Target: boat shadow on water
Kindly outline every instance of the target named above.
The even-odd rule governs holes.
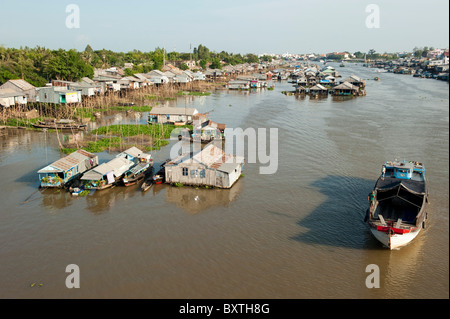
[[[300,219],[297,223],[304,231],[290,238],[290,239],[313,245],[320,245],[358,249],[384,249],[371,235],[367,225],[364,221],[365,215],[369,204],[367,198],[376,181],[361,178],[344,176],[327,176],[312,183],[310,186],[317,189],[326,196],[325,201],[312,211],[307,217]]]

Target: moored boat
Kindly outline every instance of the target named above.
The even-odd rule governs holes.
[[[164,176],[160,174],[157,174],[153,176],[154,185],[155,184],[162,184],[164,181]]]
[[[144,192],[145,192],[149,189],[154,185],[154,181],[152,175],[149,179],[148,177],[146,180],[145,179],[141,186],[141,190]]]
[[[84,130],[87,126],[87,124],[76,123],[75,121],[71,120],[65,120],[63,119],[58,121],[54,120],[46,121],[47,122],[41,121],[36,122],[38,123],[33,124],[33,127],[38,128],[49,129],[70,130],[74,129],[77,130]]]
[[[150,155],[147,155],[140,158],[139,159],[139,163],[133,167],[128,170],[124,175],[122,179],[123,182],[125,186],[128,186],[136,184],[139,180],[143,179],[144,177],[152,167],[153,165],[153,161],[150,157]]]
[[[154,175],[152,179],[154,184],[162,184],[165,180],[165,168],[163,165],[158,172]]]
[[[392,250],[401,248],[411,242],[425,226],[427,218],[427,212],[428,194],[425,175],[425,168],[422,164],[417,162],[395,161],[388,161],[383,166],[381,175],[378,179],[373,190],[369,195],[370,208],[367,211],[366,218],[373,236],[385,246]]]

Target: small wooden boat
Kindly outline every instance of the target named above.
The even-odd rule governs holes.
[[[426,185],[425,172],[425,168],[421,163],[415,162],[396,161],[390,162],[384,163],[381,176],[379,177],[373,190],[369,195],[370,208],[367,211],[365,221],[369,223],[370,230],[376,239],[390,249],[398,249],[408,244],[418,235],[422,228],[425,228],[425,224],[427,217],[426,207],[428,202],[428,193]]]
[[[155,184],[162,184],[164,181],[164,175],[157,174],[153,176],[153,180]]]
[[[152,177],[154,184],[162,184],[165,180],[165,168],[163,165],[158,172]]]
[[[146,179],[141,186],[141,190],[144,192],[145,192],[151,188],[154,184],[154,182],[153,177]]]
[[[72,120],[63,120],[63,119],[58,121],[54,120],[43,122],[45,121],[38,121],[38,123],[33,124],[33,127],[38,128],[54,129],[65,130],[71,130],[75,129],[76,130],[84,129],[88,126],[85,124],[77,123]]]
[[[76,187],[78,188],[75,188],[71,190],[71,194],[74,196],[79,196],[82,191],[83,193],[83,188],[82,188]]]

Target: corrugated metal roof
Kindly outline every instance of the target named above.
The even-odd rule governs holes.
[[[345,82],[339,85],[334,87],[335,91],[336,89],[353,90],[358,90],[358,87],[355,86],[348,82]]]
[[[31,90],[35,89],[35,87],[26,81],[21,79],[17,79],[15,80],[10,80],[8,81],[12,83],[16,86],[22,90]]]
[[[181,156],[168,163],[168,165],[176,165],[180,163],[193,163],[194,161],[202,164],[209,168],[229,173],[233,171],[237,166],[244,162],[244,158],[239,156],[234,156],[230,154],[226,154],[222,149],[211,144],[206,147],[201,151],[192,156]]]
[[[95,158],[97,156],[84,150],[78,150],[65,157],[58,160],[44,168],[38,171],[38,173],[59,172],[63,172],[68,170],[74,167],[87,159]]]
[[[112,171],[116,177],[120,176],[134,165],[135,163],[123,157],[116,157],[110,161],[102,164],[92,169],[84,174],[81,178],[83,180],[97,180],[108,173]]]
[[[326,90],[328,89],[323,86],[319,84],[317,84],[311,88],[310,87],[310,91],[313,90],[317,90],[315,89],[322,90]]]
[[[130,148],[126,150],[120,154],[119,155],[119,156],[123,155],[123,153],[131,155],[133,157],[138,157],[143,155],[145,153],[139,149],[138,148],[133,146],[133,147]]]
[[[363,82],[363,80],[359,77],[355,75],[351,75],[351,76],[345,79],[344,82]]]

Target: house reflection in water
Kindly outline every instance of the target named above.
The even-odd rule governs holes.
[[[213,189],[197,188],[188,186],[180,187],[166,187],[166,202],[175,204],[190,214],[197,214],[213,207],[219,207],[221,206],[226,207],[238,197],[241,191],[243,180],[238,180],[231,189]]]

